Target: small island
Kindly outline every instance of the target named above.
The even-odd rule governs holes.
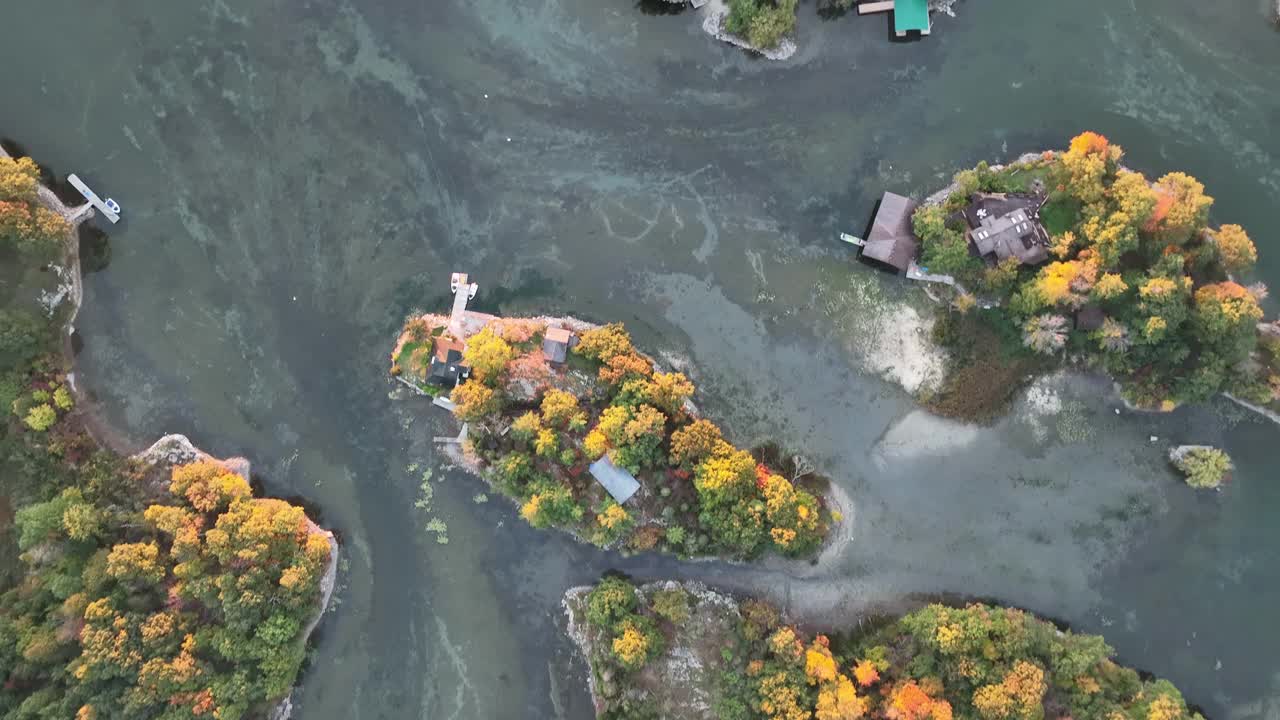
[[[0,716],[86,720],[133,717],[289,717],[289,695],[302,665],[309,636],[324,612],[335,581],[338,548],[332,534],[316,526],[301,508],[280,499],[254,498],[245,459],[217,460],[197,450],[182,436],[168,436],[136,456],[94,438],[106,434],[85,408],[74,381],[67,332],[81,300],[76,223],[91,214],[83,208],[71,212],[40,181],[40,170],[31,160],[0,153],[0,267],[5,293],[0,299],[0,592]]]
[[[715,423],[701,417],[691,401],[695,386],[680,372],[665,372],[636,348],[621,324],[598,326],[570,318],[501,318],[464,309],[475,288],[464,274],[455,274],[450,285],[456,297],[452,315],[419,314],[408,318],[391,354],[391,374],[416,393],[432,396],[464,422],[461,437],[446,443],[460,463],[485,478],[493,487],[519,504],[521,516],[536,528],[560,527],[596,545],[633,551],[658,550],[684,556],[755,557],[769,549],[792,557],[814,555],[841,514],[822,498],[826,485],[803,459],[766,448],[751,452],[728,443]]]
[[[1199,489],[1216,489],[1229,479],[1234,466],[1229,456],[1225,451],[1206,445],[1183,445],[1170,450],[1169,455],[1170,462],[1183,474],[1188,486]]]
[[[786,623],[777,609],[758,600],[739,601],[695,583],[659,582],[636,586],[621,577],[607,577],[595,586],[571,589],[564,598],[569,634],[589,663],[589,682],[597,717],[643,720],[676,717],[692,719],[849,720],[950,720],[955,717],[985,720],[1032,720],[1082,718],[1169,720],[1202,720],[1170,682],[1143,676],[1112,661],[1113,651],[1100,636],[1074,634],[1020,610],[979,604],[955,607],[933,604],[897,618],[878,618],[854,628],[833,628],[829,634],[812,633]]]
[[[980,166],[958,173],[953,184],[920,204],[887,192],[861,254],[873,264],[900,271],[945,293],[932,336],[952,354],[948,378],[922,402],[941,415],[982,421],[996,416],[1026,379],[1065,360],[1104,370],[1117,380],[1125,400],[1135,408],[1167,411],[1183,403],[1201,403],[1219,392],[1263,412],[1280,409],[1280,325],[1262,322],[1265,285],[1243,281],[1257,259],[1257,250],[1242,226],[1208,224],[1213,200],[1200,182],[1181,172],[1169,172],[1153,182],[1122,165],[1123,150],[1097,133],[1086,132],[1073,139],[1067,151],[1025,156],[1007,166]]]

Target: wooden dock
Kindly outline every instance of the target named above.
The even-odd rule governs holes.
[[[74,174],[70,174],[67,179],[86,199],[97,211],[101,213],[113,224],[118,222],[120,218],[118,213],[110,207],[92,190],[80,179]]]
[[[869,14],[893,11],[895,6],[894,0],[879,0],[881,1],[863,2],[858,5],[858,14]]]

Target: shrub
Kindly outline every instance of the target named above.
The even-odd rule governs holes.
[[[31,429],[37,432],[43,432],[48,430],[57,421],[56,411],[47,403],[42,403],[30,409],[24,418],[24,423]]]
[[[689,594],[683,589],[678,587],[670,590],[662,590],[655,592],[651,604],[654,613],[678,625],[688,619],[690,612]]]
[[[587,598],[587,621],[596,626],[611,626],[625,617],[635,609],[637,602],[637,596],[634,586],[623,578],[613,576],[605,578],[592,589]]]
[[[628,670],[636,670],[644,666],[649,659],[661,652],[662,637],[651,619],[645,617],[633,615],[622,620],[618,625],[612,647],[614,656],[622,667]]]
[[[568,525],[581,519],[585,512],[582,506],[578,504],[569,488],[553,481],[538,483],[521,509],[521,514],[533,527],[540,528]]]
[[[1201,489],[1219,487],[1233,469],[1233,465],[1227,453],[1217,448],[1192,448],[1185,452],[1175,463],[1185,476],[1186,483],[1191,487]]]

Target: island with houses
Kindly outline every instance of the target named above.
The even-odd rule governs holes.
[[[791,557],[811,557],[821,549],[833,525],[842,522],[838,493],[803,458],[767,445],[748,451],[729,443],[718,426],[702,417],[691,399],[695,386],[681,371],[666,371],[636,347],[621,324],[599,326],[569,317],[504,318],[466,309],[477,288],[466,274],[454,273],[449,284],[455,300],[450,315],[416,313],[407,319],[391,354],[391,375],[402,385],[455,415],[461,424],[459,435],[436,438],[455,459],[519,505],[521,516],[534,527],[560,527],[593,544],[630,551],[656,550],[688,557],[754,558],[768,551]]]
[[[1244,228],[1234,224],[1210,225],[1212,200],[1201,183],[1182,172],[1170,172],[1153,181],[1123,165],[1123,149],[1094,132],[1074,137],[1067,151],[1024,155],[1006,166],[981,165],[957,174],[953,184],[921,202],[887,191],[879,204],[865,239],[845,234],[867,264],[922,282],[941,305],[932,336],[951,353],[948,378],[921,400],[938,414],[972,420],[993,419],[1027,379],[1066,360],[1106,372],[1116,379],[1126,403],[1137,409],[1168,411],[1183,403],[1198,403],[1220,393],[1275,420],[1280,409],[1280,323],[1264,321],[1260,302],[1268,296],[1266,286],[1248,280],[1258,252]]]

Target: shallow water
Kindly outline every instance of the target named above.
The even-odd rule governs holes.
[[[86,279],[81,372],[105,414],[139,442],[183,431],[212,453],[249,455],[271,491],[313,499],[345,540],[344,584],[300,693],[300,718],[590,718],[581,665],[560,635],[560,593],[615,566],[644,577],[679,575],[776,595],[801,618],[844,618],[907,593],[946,591],[1001,599],[1106,634],[1126,661],[1171,678],[1215,717],[1275,717],[1280,711],[1280,663],[1272,614],[1280,599],[1280,488],[1273,481],[1278,429],[1217,405],[1161,417],[1117,414],[1104,382],[1056,378],[1034,395],[1057,416],[1021,408],[994,428],[965,428],[928,419],[898,389],[865,370],[872,315],[896,310],[903,288],[851,264],[835,233],[860,230],[881,189],[926,194],[961,166],[1054,145],[1089,127],[1126,146],[1130,164],[1154,174],[1184,168],[1208,184],[1218,220],[1243,223],[1261,246],[1260,277],[1280,287],[1275,200],[1280,191],[1279,37],[1265,23],[1261,0],[1210,6],[1188,0],[1056,3],[966,2],[924,42],[888,43],[884,17],[819,20],[811,3],[801,7],[800,52],[789,63],[769,64],[707,41],[692,15],[647,16],[626,0],[295,2],[102,3],[48,0],[8,9],[0,61],[10,70],[0,129],[61,172],[74,171],[125,206],[127,221],[114,228],[111,266]],[[454,428],[419,400],[393,400],[384,372],[391,334],[411,307],[443,308],[449,271],[468,270],[480,282],[482,307],[627,321],[645,347],[687,355],[697,365],[702,404],[743,442],[770,436],[802,448],[856,499],[854,544],[828,568],[744,568],[605,554],[526,527],[504,501],[474,502],[482,484],[456,471],[435,470],[430,510],[414,508],[425,469],[439,466],[429,439]],[[1234,484],[1218,495],[1193,495],[1165,469],[1163,449],[1182,440],[1223,443],[1240,465]],[[431,517],[447,523],[447,545],[424,528]]]

